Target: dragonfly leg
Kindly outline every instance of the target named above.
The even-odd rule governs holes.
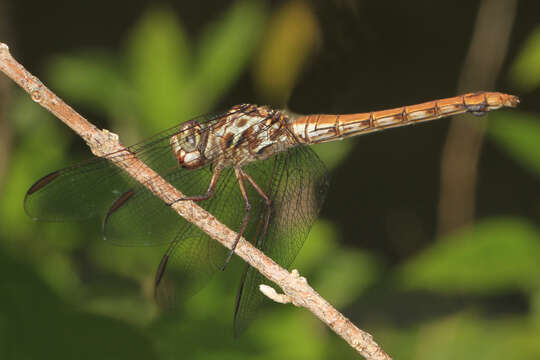
[[[221,169],[220,169],[216,167],[213,173],[206,193],[202,195],[191,196],[187,196],[174,201],[174,202],[169,205],[171,205],[179,201],[194,201],[196,202],[206,200],[213,196],[217,183],[221,173]]]
[[[241,227],[232,245],[228,256],[225,261],[224,266],[223,264],[222,270],[225,270],[226,266],[230,261],[237,245],[247,225],[250,216],[251,208],[245,187],[244,180],[245,173],[240,169],[235,168],[235,174],[237,178],[241,193],[245,203],[245,213],[244,218],[242,222]]]
[[[262,242],[266,234],[269,223],[271,212],[270,214],[271,206],[271,199],[259,186],[249,175],[242,170],[240,170],[244,178],[248,180],[253,187],[265,201],[267,208],[263,227],[262,232],[260,232],[256,243],[256,247],[260,249],[262,246]]]
[[[246,205],[245,204],[246,213],[242,222],[241,228],[233,244],[229,254],[222,269],[223,271],[230,261],[241,236],[242,236],[249,220],[251,208],[245,187],[244,179],[248,179],[247,180],[265,201],[267,209],[264,221],[263,229],[259,233],[256,245],[258,249],[261,248],[263,239],[267,230],[270,218],[271,199],[270,198],[247,173],[240,169],[234,169],[238,180],[240,189]]]

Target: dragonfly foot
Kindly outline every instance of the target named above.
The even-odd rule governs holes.
[[[177,199],[167,205],[171,206],[181,201],[192,201],[197,202],[205,200],[209,199],[208,198],[207,196],[188,196],[190,197],[185,197]]]
[[[234,250],[231,250],[228,255],[228,256],[223,265],[221,268],[221,271],[225,271],[226,268],[228,264],[232,258],[233,253],[234,255]]]
[[[226,267],[230,261],[231,260],[241,236],[241,234],[238,234],[235,240],[227,257],[224,264],[221,269],[221,271],[223,271],[227,268]]]

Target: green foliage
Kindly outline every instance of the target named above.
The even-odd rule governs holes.
[[[0,283],[0,308],[4,311],[0,312],[0,359],[98,359],[102,358],[129,359],[137,358],[148,359],[157,359],[153,346],[140,330],[124,323],[110,318],[78,311],[71,305],[66,303],[53,294],[47,286],[25,265],[16,262],[0,251],[0,269],[2,274],[11,274],[3,277]]]
[[[529,92],[537,88],[540,83],[540,26],[537,26],[535,30],[531,33],[525,42],[522,49],[512,67],[511,76],[512,81],[517,88],[525,92]]]
[[[314,278],[314,285],[320,294],[329,294],[324,297],[338,308],[344,308],[352,303],[361,296],[364,290],[373,285],[380,277],[380,267],[372,256],[357,250],[344,248],[339,251],[333,252],[331,257],[325,261],[321,258],[318,264],[324,264]]]
[[[137,25],[130,37],[128,46],[127,57],[129,64],[129,76],[133,79],[134,91],[136,95],[135,102],[138,106],[139,113],[143,116],[144,122],[157,126],[153,131],[158,131],[169,127],[171,123],[178,122],[178,116],[192,100],[191,97],[203,94],[189,94],[186,85],[189,75],[189,68],[191,64],[191,52],[184,32],[171,13],[163,9],[155,9],[146,13]]]
[[[55,56],[49,61],[48,76],[53,87],[59,89],[58,93],[62,96],[68,96],[73,102],[83,103],[96,109],[101,109],[108,117],[115,118],[120,116],[130,107],[129,101],[132,97],[132,92],[122,73],[122,67],[112,54],[108,54],[99,50],[86,50],[79,54],[63,55]],[[107,96],[103,96],[106,89]]]
[[[225,15],[203,29],[200,40],[191,42],[178,20],[165,8],[153,8],[144,14],[128,38],[124,63],[118,60],[118,55],[105,53],[99,50],[87,50],[77,54],[56,56],[51,62],[50,70],[51,85],[69,100],[86,104],[100,111],[118,127],[132,127],[136,122],[146,135],[165,129],[198,115],[208,112],[234,83],[248,64],[256,48],[264,22],[264,9],[259,2],[237,1]],[[122,129],[122,139],[126,138],[124,130],[128,131],[128,139],[131,143],[128,129]]]
[[[418,333],[420,340],[414,350],[414,359],[438,359],[442,360],[449,359],[505,359],[518,357],[522,359],[537,359],[540,348],[540,344],[537,340],[540,333],[538,328],[530,325],[524,319],[514,318],[505,318],[486,320],[470,313],[460,313],[447,317],[443,317],[421,327]]]
[[[314,145],[313,147],[315,151],[323,161],[328,168],[329,169],[333,169],[337,167],[342,161],[344,161],[347,155],[352,149],[354,145],[354,140],[350,141],[341,141],[333,142],[322,144]]]
[[[464,293],[483,294],[513,290],[529,291],[539,287],[540,269],[540,232],[533,226],[519,219],[507,218],[495,218],[475,224],[472,228],[463,230],[442,239],[422,253],[405,264],[398,274],[399,281],[406,287],[412,289],[422,289],[445,293]]]
[[[540,131],[539,118],[538,114],[530,114],[517,110],[518,111],[494,113],[490,115],[490,119],[488,133],[503,149],[519,163],[537,174],[540,174]],[[537,88],[540,83],[540,27],[537,27],[529,36],[522,47],[520,52],[513,64],[510,78],[517,88],[525,92],[529,92]]]
[[[216,23],[211,26],[203,33],[197,50],[193,67],[195,71],[192,79],[191,92],[205,95],[192,99],[201,107],[197,109],[197,113],[212,106],[232,84],[238,77],[254,53],[259,42],[264,22],[263,9],[259,2],[249,1],[240,1],[231,9],[222,22]]]
[[[313,10],[305,1],[290,1],[281,6],[273,15],[268,23],[268,27],[275,30],[266,33],[264,39],[264,46],[258,54],[254,68],[254,80],[261,94],[273,104],[281,106],[285,105],[296,80],[301,72],[304,64],[313,51],[318,39],[318,27]]]
[[[536,290],[533,295],[532,293],[530,304],[531,308],[531,319],[534,324],[538,327],[540,327],[540,290]]]
[[[313,287],[336,307],[341,308],[349,305],[362,294],[364,290],[375,282],[380,275],[380,264],[372,255],[353,248],[344,248],[343,244],[338,244],[338,235],[331,223],[320,220],[314,226],[301,252],[293,264],[293,268],[301,269],[301,275],[306,275],[312,283]]]
[[[540,175],[540,120],[538,116],[521,112],[512,113],[506,112],[501,112],[490,115],[488,134],[519,163],[539,175]]]

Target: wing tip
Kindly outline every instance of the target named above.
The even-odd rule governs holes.
[[[60,171],[54,171],[44,176],[38,180],[33,184],[29,188],[26,193],[26,197],[33,194],[38,191],[42,188],[50,183],[60,175]]]
[[[109,219],[111,216],[113,214],[119,209],[135,194],[135,190],[134,189],[130,189],[119,196],[112,204],[109,208],[104,218],[102,226],[102,230],[104,238],[105,239],[107,239],[106,233],[105,229]]]

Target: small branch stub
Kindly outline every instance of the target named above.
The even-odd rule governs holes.
[[[0,59],[1,57],[3,61],[3,59],[7,54],[9,54],[9,48],[6,44],[2,43],[0,43]]]
[[[112,132],[106,129],[101,130],[102,139],[99,146],[91,149],[95,156],[101,157],[114,152],[121,146],[118,134]],[[100,140],[95,140],[98,141]]]
[[[273,287],[263,284],[259,285],[259,290],[266,296],[272,300],[278,303],[285,304],[291,303],[299,308],[304,306],[303,302],[295,300],[296,297],[285,294],[287,293],[279,294]],[[283,287],[285,289],[291,288],[292,289],[298,288],[298,283],[299,281],[301,286],[308,286],[307,279],[304,277],[302,277],[297,269],[293,269],[286,279],[283,279],[282,283],[284,284]]]
[[[289,296],[285,294],[281,294],[277,293],[275,289],[270,286],[264,284],[260,284],[262,285],[259,285],[259,290],[266,296],[272,300],[278,303],[285,304],[291,303],[292,302],[290,297]]]

